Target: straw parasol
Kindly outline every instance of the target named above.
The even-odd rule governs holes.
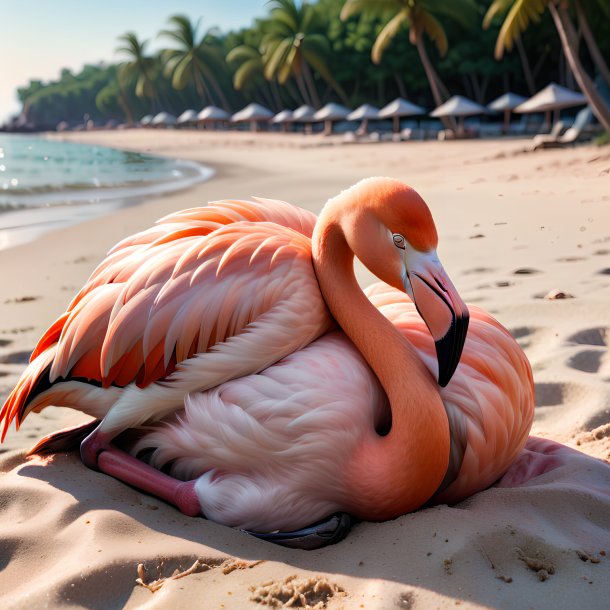
[[[197,120],[197,112],[192,109],[188,109],[183,112],[177,119],[177,123],[180,125],[186,125],[190,123],[195,123]]]
[[[268,122],[274,116],[272,111],[265,107],[257,103],[251,103],[238,112],[232,115],[231,122],[239,123],[242,122],[250,122],[252,132],[253,131],[257,131],[259,122]]]
[[[368,129],[368,121],[378,119],[379,117],[379,109],[376,107],[369,104],[363,104],[346,116],[347,120],[362,120],[361,126],[357,129],[359,133],[367,133]]]
[[[197,116],[197,122],[206,125],[211,125],[217,123],[228,122],[230,119],[230,114],[224,110],[213,105],[209,105],[202,109]]]
[[[288,124],[293,121],[293,110],[285,109],[275,115],[271,120],[272,123],[282,125],[282,130],[287,132],[288,128]]]
[[[422,107],[414,104],[402,98],[399,97],[385,106],[379,111],[379,118],[393,118],[393,129],[396,134],[400,131],[400,118],[406,116],[424,115],[427,111]]]
[[[550,83],[549,85],[521,104],[513,110],[518,113],[522,113],[545,112],[545,122],[550,125],[551,112],[555,110],[555,121],[559,120],[559,114],[561,109],[586,104],[588,99],[582,94],[571,90],[554,83]]]
[[[177,120],[175,116],[167,112],[160,112],[151,120],[150,125],[156,127],[167,127],[175,125]]]
[[[310,134],[312,130],[313,117],[316,112],[314,108],[309,105],[305,104],[299,107],[293,111],[292,119],[293,123],[304,123],[305,132]]]
[[[324,134],[328,135],[332,134],[332,126],[333,122],[343,120],[350,114],[350,110],[344,106],[336,103],[328,103],[313,115],[313,121],[324,121]]]
[[[490,111],[497,112],[504,112],[504,125],[503,130],[507,133],[510,123],[510,119],[511,113],[516,107],[525,102],[527,98],[518,94],[512,92],[508,92],[494,100],[487,105],[487,107]]]
[[[458,135],[464,132],[464,118],[470,116],[488,113],[487,108],[461,95],[455,95],[431,112],[430,115],[437,118],[450,116],[454,117],[458,117]]]
[[[141,118],[139,122],[141,126],[149,126],[154,117],[150,114],[148,114]]]

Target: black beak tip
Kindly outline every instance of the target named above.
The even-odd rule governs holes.
[[[469,320],[469,315],[465,313],[460,317],[454,319],[448,332],[443,338],[435,342],[438,363],[439,367],[438,384],[441,387],[446,387],[455,372],[459,363],[466,337]]]

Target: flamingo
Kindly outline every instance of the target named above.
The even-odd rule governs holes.
[[[53,452],[79,443],[84,464],[170,502],[187,515],[202,515],[221,524],[244,529],[288,546],[319,546],[346,534],[346,516],[375,521],[391,519],[434,502],[457,502],[499,480],[525,445],[533,417],[533,379],[527,358],[507,330],[480,308],[466,306],[438,260],[436,230],[429,208],[415,190],[391,178],[368,178],[328,200],[319,216],[277,200],[222,201],[172,214],[114,247],[54,324],[42,336],[23,375],[0,411],[3,441],[10,424],[51,404],[72,407],[96,418],[92,423],[44,437],[30,452]],[[364,291],[358,286],[352,267],[355,256],[381,281]]]

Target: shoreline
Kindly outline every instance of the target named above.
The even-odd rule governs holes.
[[[31,242],[47,232],[97,218],[125,207],[131,207],[140,204],[148,198],[160,197],[176,192],[189,190],[199,183],[212,179],[215,173],[212,168],[191,160],[185,160],[165,155],[148,153],[148,157],[154,157],[175,165],[173,172],[182,172],[182,177],[171,180],[153,180],[101,186],[96,188],[68,185],[50,185],[28,189],[24,192],[10,193],[16,203],[6,204],[0,210],[0,250]],[[58,141],[51,131],[37,136],[40,140]],[[110,146],[102,147],[126,153],[131,151]]]
[[[31,242],[0,252],[0,398],[13,387],[41,333],[54,321],[113,244],[171,212],[221,199],[258,196],[285,200],[318,213],[326,200],[367,175],[390,175],[411,184],[429,204],[439,232],[439,257],[464,300],[486,309],[519,340],[532,366],[536,388],[536,416],[532,434],[559,441],[580,450],[566,466],[549,471],[520,488],[492,487],[453,507],[443,505],[426,508],[385,523],[358,523],[344,542],[315,552],[284,549],[202,519],[185,517],[163,502],[83,466],[76,453],[57,454],[50,463],[22,458],[24,450],[46,433],[84,421],[78,412],[51,407],[28,416],[18,433],[12,427],[0,452],[0,523],[6,542],[0,553],[0,599],[11,609],[77,604],[88,607],[193,607],[205,600],[209,608],[265,609],[254,600],[253,590],[269,591],[296,581],[308,591],[329,583],[344,590],[327,602],[327,610],[385,610],[392,607],[445,608],[603,607],[609,595],[610,519],[610,320],[610,149],[585,146],[513,156],[522,142],[473,141],[364,144],[349,146],[299,146],[297,139],[135,130],[131,132],[89,132],[69,134],[69,139],[189,159],[214,168],[214,178],[185,191],[154,197],[91,220],[45,233]],[[138,563],[145,564],[149,580],[191,567],[198,558],[211,568],[167,583],[155,594],[136,583]],[[557,289],[573,298],[549,299],[544,296]],[[367,284],[371,276],[358,269],[358,280]]]

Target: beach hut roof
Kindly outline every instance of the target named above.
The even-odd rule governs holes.
[[[422,107],[414,104],[402,98],[399,97],[385,106],[379,111],[379,118],[386,118],[417,115],[425,114],[426,110]]]
[[[292,115],[293,121],[307,121],[311,120],[316,112],[314,108],[306,104],[304,104],[295,110]]]
[[[506,110],[512,110],[527,100],[527,98],[518,94],[512,92],[508,92],[494,100],[487,105],[487,108],[492,111],[500,112]]]
[[[176,122],[176,117],[168,112],[160,112],[153,118],[150,124],[155,125],[174,125]]]
[[[464,117],[478,114],[487,113],[487,109],[483,106],[463,96],[455,95],[431,112],[430,116],[436,117],[451,116]]]
[[[369,104],[363,104],[349,114],[346,118],[350,120],[376,119],[379,118],[379,109],[376,107]]]
[[[270,120],[273,116],[272,111],[257,103],[251,103],[238,112],[232,115],[231,120],[233,122],[240,122],[262,120]]]
[[[179,123],[185,123],[192,122],[197,120],[197,113],[196,111],[192,109],[188,109],[183,112],[177,119],[178,124]]]
[[[209,105],[200,111],[196,118],[200,121],[214,121],[229,120],[230,118],[229,113],[222,109],[212,105]]]
[[[141,125],[145,126],[150,124],[154,117],[150,114],[148,114],[141,118],[140,123]]]
[[[272,123],[282,123],[289,122],[293,120],[293,113],[290,109],[285,109],[275,115],[272,119]]]
[[[314,114],[313,119],[317,121],[332,120],[341,120],[346,118],[350,114],[350,110],[344,106],[336,103],[328,103]]]
[[[578,105],[582,105],[587,103],[587,99],[584,95],[561,86],[555,83],[551,83],[546,87],[523,103],[515,108],[515,112],[519,113],[538,112],[565,108]]]

